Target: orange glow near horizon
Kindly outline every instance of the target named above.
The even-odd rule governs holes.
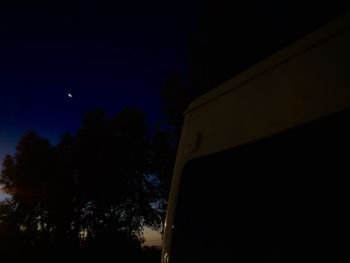
[[[162,241],[161,234],[159,231],[155,231],[149,228],[145,227],[144,230],[144,235],[145,241],[144,246],[152,246],[161,247],[162,245]]]

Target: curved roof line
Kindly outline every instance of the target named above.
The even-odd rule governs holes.
[[[299,56],[316,46],[323,44],[336,35],[340,34],[350,29],[350,12],[342,16],[341,16],[334,21],[324,26],[303,38],[298,40],[274,54],[259,62],[253,66],[225,82],[217,87],[194,100],[192,102],[184,113],[185,115],[208,103],[229,92],[240,87],[246,83],[287,62]]]

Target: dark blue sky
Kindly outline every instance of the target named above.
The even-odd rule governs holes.
[[[335,10],[350,6],[350,0],[327,1],[323,4],[319,1],[270,0],[262,1],[255,0],[233,1],[236,7],[230,10],[229,5],[221,6],[221,1],[197,0],[146,1],[62,0],[58,1],[36,0],[13,0],[0,2],[0,162],[6,153],[14,153],[16,144],[23,133],[31,128],[53,143],[57,142],[64,131],[74,132],[79,126],[84,112],[101,106],[110,114],[115,113],[125,106],[137,106],[143,109],[149,117],[149,123],[160,120],[162,116],[159,92],[166,78],[176,72],[186,72],[187,58],[187,49],[192,38],[199,34],[202,18],[211,13],[212,4],[218,11],[216,15],[214,9],[208,21],[213,24],[225,13],[227,17],[212,31],[220,31],[216,36],[227,35],[227,40],[234,36],[234,41],[225,41],[225,36],[219,42],[215,36],[211,45],[220,49],[228,43],[220,56],[215,48],[212,55],[215,59],[208,63],[220,73],[224,67],[218,67],[225,59],[232,64],[245,62],[263,44],[252,41],[249,49],[241,36],[236,32],[243,32],[248,40],[254,32],[249,31],[264,20],[272,20],[269,26],[277,28],[276,32],[286,32],[298,28],[303,28],[310,21],[316,21],[330,10]],[[238,49],[228,57],[226,52],[238,41],[243,50]],[[249,23],[253,25],[248,31],[245,25]],[[241,54],[242,61],[237,60],[236,54]],[[73,98],[68,98],[68,93],[73,93]],[[275,41],[266,42],[268,46]],[[286,27],[290,24],[297,26]]]
[[[16,143],[25,131],[33,129],[46,138],[56,143],[63,132],[67,131],[74,132],[79,125],[84,112],[100,106],[111,114],[116,112],[125,106],[137,106],[145,110],[151,122],[162,119],[159,92],[166,77],[176,71],[184,71],[186,63],[186,51],[189,40],[196,31],[200,9],[199,1],[127,1],[123,4],[116,3],[112,4],[101,1],[57,1],[57,5],[50,1],[38,1],[14,2],[0,9],[0,160],[7,153],[14,153]],[[73,98],[68,97],[67,92],[73,93]]]

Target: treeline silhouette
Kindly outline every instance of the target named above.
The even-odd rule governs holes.
[[[164,155],[158,151],[167,149],[160,131],[151,139],[147,134],[146,116],[141,110],[128,108],[109,118],[99,109],[87,113],[76,135],[65,134],[57,145],[52,145],[33,131],[25,134],[19,142],[14,156],[7,155],[4,161],[0,178],[0,183],[10,198],[0,203],[0,249],[1,261],[8,262],[26,261],[31,262],[47,262],[67,260],[85,261],[96,260],[120,262],[160,262],[160,252],[155,249],[142,249],[143,236],[142,231],[145,226],[160,230],[165,209],[165,203],[162,179],[157,170],[160,166],[158,157]]]
[[[81,126],[76,135],[65,134],[58,144],[54,146],[34,132],[27,133],[20,141],[15,156],[7,156],[4,161],[0,179],[4,191],[11,197],[0,204],[0,252],[1,260],[46,262],[75,259],[81,261],[96,259],[106,261],[112,260],[118,262],[155,262],[160,260],[159,250],[151,249],[142,249],[142,230],[145,225],[158,229],[162,227],[177,147],[183,120],[183,113],[192,99],[215,87],[221,83],[349,9],[348,1],[312,1],[308,2],[284,1],[289,12],[279,12],[278,1],[236,1],[233,8],[224,1],[205,0],[198,34],[189,41],[188,50],[188,71],[185,76],[175,73],[168,77],[161,95],[168,126],[166,131],[158,130],[152,138],[147,137],[146,116],[142,111],[128,108],[109,119],[100,109],[87,113]],[[286,14],[283,18],[277,14]],[[276,13],[272,14],[276,5]]]

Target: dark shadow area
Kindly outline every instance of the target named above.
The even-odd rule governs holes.
[[[217,262],[274,262],[293,261],[298,262],[339,261],[347,251],[344,239],[348,220],[347,205],[349,164],[348,160],[350,126],[349,127],[350,111],[347,110],[288,131],[219,153],[190,161],[184,169],[178,201],[170,263]]]
[[[159,251],[155,249],[144,250],[142,246],[144,241],[143,232],[145,226],[159,231],[163,212],[158,206],[161,199],[161,187],[155,174],[150,176],[150,144],[146,135],[145,113],[135,108],[127,108],[112,117],[107,117],[101,109],[86,113],[83,122],[76,135],[65,134],[57,145],[52,145],[33,131],[25,134],[18,143],[16,154],[5,158],[1,172],[0,183],[9,197],[0,204],[0,255],[3,262],[110,262],[158,262]]]
[[[14,142],[15,134],[30,126],[47,135],[47,140],[35,132],[26,133],[19,141],[15,153],[4,158],[0,176],[0,185],[9,198],[0,203],[0,262],[15,262],[160,262],[160,251],[154,248],[144,248],[142,230],[146,227],[160,230],[164,219],[184,112],[190,101],[349,10],[349,0],[303,1],[237,1],[197,0],[167,5],[165,1],[129,3],[90,1],[65,1],[56,4],[39,2],[10,3],[8,8],[1,8],[2,33],[1,94],[1,123],[8,123],[8,139]],[[347,122],[350,113],[345,112],[287,132],[189,163],[184,172],[174,238],[173,263],[195,262],[254,261],[276,262],[285,257],[303,261],[325,257],[333,260],[343,245],[336,233],[342,233],[345,204],[346,155],[340,153],[349,149]],[[100,110],[87,112],[80,127],[75,126],[83,111],[101,103],[110,112],[119,111],[123,104],[140,105],[153,114],[148,122],[143,111],[127,108],[110,117]],[[159,100],[152,97],[160,91],[166,120],[150,135],[146,125],[158,118]],[[76,134],[66,134],[53,146],[52,141],[61,130],[77,130]],[[158,85],[169,75],[163,89]],[[184,74],[171,75],[175,68]],[[183,57],[188,45],[188,61]]]
[[[144,247],[143,253],[142,262],[146,263],[161,262],[161,249],[154,247]]]
[[[332,1],[334,0],[317,1],[271,0],[267,1],[251,0],[242,1],[210,0],[204,0],[199,32],[189,45],[189,75],[192,86],[197,92],[196,97],[212,89],[262,60],[335,19],[350,10],[350,1],[346,0]]]

